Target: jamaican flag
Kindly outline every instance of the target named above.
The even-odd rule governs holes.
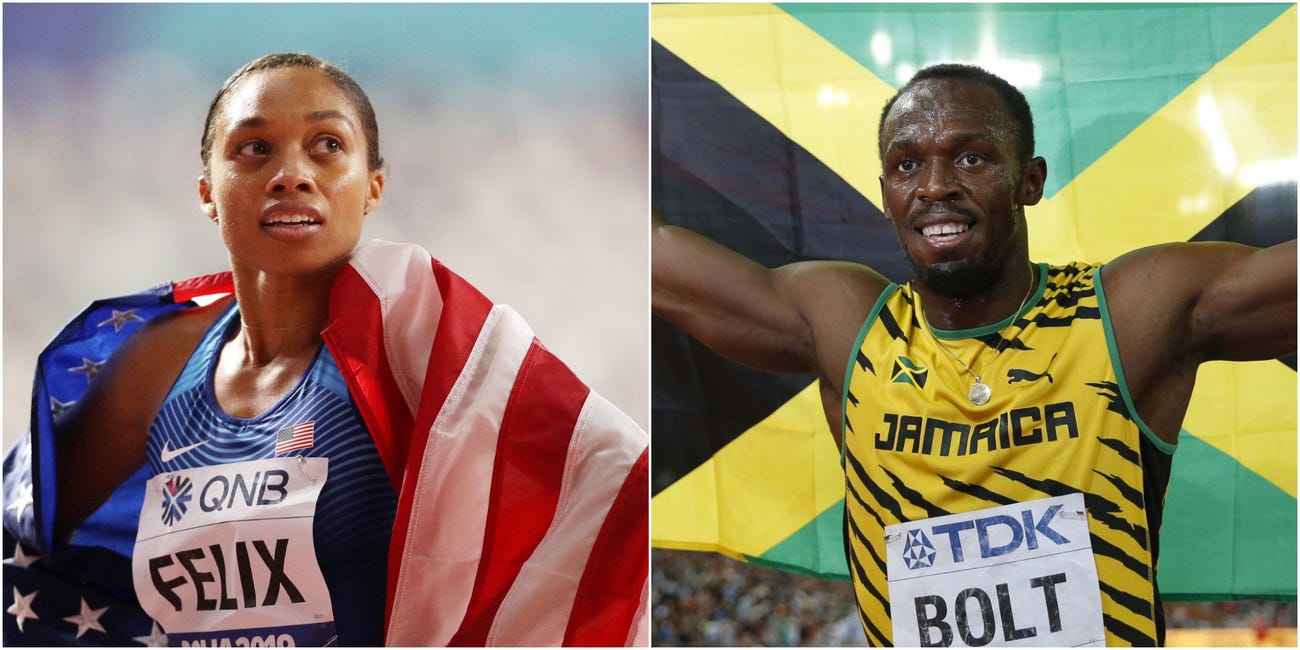
[[[812,258],[863,262],[899,282],[911,275],[893,232],[881,215],[876,130],[882,105],[918,68],[945,60],[978,64],[1008,79],[1025,93],[1035,113],[1038,150],[1050,167],[1044,201],[1027,211],[1033,260],[1102,262],[1144,245],[1183,240],[1229,240],[1263,247],[1296,237],[1296,7],[1282,4],[733,5],[657,5],[652,8],[652,200],[658,212],[771,267]],[[660,320],[653,324],[653,545],[664,548],[717,551],[746,561],[831,577],[847,578],[842,541],[843,475],[812,376],[764,375],[722,359]],[[1293,357],[1271,362],[1205,364],[1201,369],[1175,457],[1165,510],[1159,580],[1166,599],[1294,598],[1296,593],[1296,371]]]

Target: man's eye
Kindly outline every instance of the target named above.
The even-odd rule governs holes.
[[[964,164],[969,165],[975,165],[980,163],[983,159],[981,155],[971,153],[973,154],[965,154],[961,159]]]
[[[904,160],[896,163],[896,168],[900,171],[906,172],[911,171],[915,168],[915,162],[910,160]]]
[[[248,142],[241,146],[237,151],[238,155],[251,156],[266,156],[269,152],[269,147],[263,143],[259,142]]]

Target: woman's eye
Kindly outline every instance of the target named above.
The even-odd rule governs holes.
[[[312,153],[340,153],[343,149],[343,145],[339,139],[331,137],[326,137],[316,141],[312,148]]]
[[[269,147],[261,142],[248,142],[241,146],[237,151],[238,155],[249,156],[266,156],[269,152]]]

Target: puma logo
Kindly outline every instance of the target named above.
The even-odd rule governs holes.
[[[1027,370],[1015,368],[1010,368],[1007,372],[1008,384],[1012,384],[1023,381],[1026,382],[1032,382],[1045,377],[1049,383],[1054,383],[1052,375],[1046,369],[1041,373],[1035,373]],[[1054,361],[1057,355],[1054,353],[1048,363],[1048,370]]]

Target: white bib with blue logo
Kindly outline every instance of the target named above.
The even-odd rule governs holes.
[[[886,526],[887,563],[894,645],[928,647],[1004,645],[1035,646],[1104,646],[1105,640],[1098,576],[1089,533],[1083,494],[1067,495]]]
[[[142,607],[159,623],[172,645],[326,645],[336,637],[329,593],[316,558],[312,532],[317,501],[328,474],[328,458],[283,457],[187,469],[154,476],[147,483],[133,558],[133,582]]]

